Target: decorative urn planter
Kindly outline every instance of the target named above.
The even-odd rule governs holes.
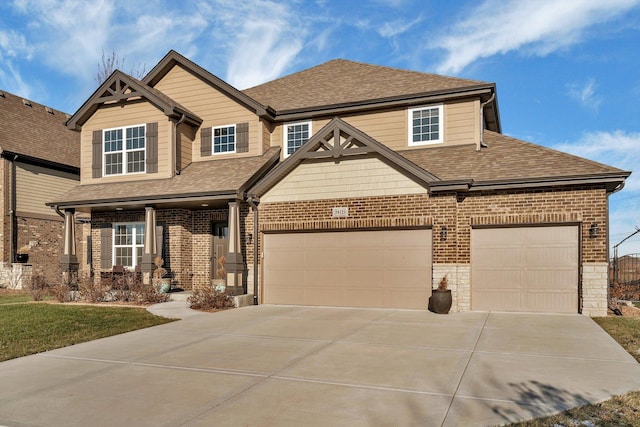
[[[452,299],[451,290],[439,291],[441,290],[433,290],[432,295],[429,299],[429,310],[435,313],[440,314],[446,314],[450,311],[452,304]]]
[[[19,263],[27,263],[29,259],[29,254],[27,253],[20,253],[16,254],[16,262]]]

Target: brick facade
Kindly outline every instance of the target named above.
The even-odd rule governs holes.
[[[433,228],[433,286],[437,285],[442,275],[447,274],[454,299],[454,311],[468,311],[471,307],[470,297],[472,285],[470,275],[471,229],[475,226],[495,226],[547,224],[581,224],[581,263],[607,263],[607,196],[605,188],[600,186],[586,186],[531,190],[511,190],[457,194],[453,192],[449,193],[362,198],[358,199],[333,199],[295,202],[267,203],[260,205],[260,224],[261,238],[264,233],[308,230],[375,229],[429,227]],[[584,305],[606,306],[606,281],[589,281],[589,297],[585,294]],[[332,207],[349,207],[349,218],[332,218]],[[598,224],[600,232],[596,238],[589,237],[590,224]],[[446,226],[446,239],[439,238],[442,228]],[[587,310],[584,314],[591,314],[597,311]]]
[[[156,223],[163,226],[163,254],[165,263],[164,267],[171,273],[176,283],[180,288],[189,289],[211,283],[212,229],[212,223],[220,222],[224,223],[228,221],[228,208],[195,210],[183,209],[156,209]],[[144,210],[123,212],[97,213],[92,214],[91,236],[92,240],[93,273],[99,278],[102,271],[100,266],[101,252],[101,225],[123,222],[144,222]],[[240,206],[240,226],[242,254],[246,264],[253,261],[252,245],[248,245],[251,255],[247,254],[247,233],[253,233],[253,213],[245,203]],[[244,277],[248,273],[245,268]]]

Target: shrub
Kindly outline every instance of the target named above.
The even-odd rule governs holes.
[[[71,287],[67,283],[59,282],[48,286],[48,294],[57,301],[62,303],[71,301],[72,297],[71,296]]]
[[[30,290],[32,297],[34,301],[42,301],[47,293],[47,287],[45,279],[42,275],[35,275],[31,283]]]
[[[218,310],[227,309],[235,307],[233,296],[229,290],[221,291],[223,292],[217,291],[212,286],[199,288],[193,290],[191,295],[187,300],[190,306],[190,308],[200,310]]]
[[[84,275],[79,278],[78,283],[80,297],[85,300],[92,303],[102,302],[106,300],[105,290],[100,282],[96,282],[93,278],[87,275]]]
[[[640,285],[636,284],[624,283],[612,283],[610,290],[610,297],[619,300],[628,300],[635,301],[640,300]]]

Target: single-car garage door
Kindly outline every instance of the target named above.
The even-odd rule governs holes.
[[[473,310],[519,311],[567,313],[577,313],[578,307],[579,236],[577,226],[494,228],[473,229],[471,235],[471,305]]]
[[[421,229],[417,230],[399,230],[266,234],[264,238],[264,295],[263,302],[276,304],[318,305],[360,307],[412,308],[426,308],[431,287],[431,230]]]

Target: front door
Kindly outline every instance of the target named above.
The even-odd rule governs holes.
[[[228,251],[229,239],[229,228],[227,222],[214,222],[212,225],[212,246],[211,251],[212,255],[211,260],[211,275],[212,279],[219,279],[226,280],[226,271],[224,265]]]

